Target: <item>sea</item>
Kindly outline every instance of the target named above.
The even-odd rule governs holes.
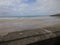
[[[0,19],[9,19],[7,20],[11,19],[9,20],[14,19],[40,19],[47,18],[51,18],[51,16],[47,15],[42,15],[40,16],[0,16]]]
[[[42,16],[0,16],[0,34],[5,35],[7,33],[17,31],[27,30],[39,28],[48,26],[58,24],[60,23],[60,18],[46,15]],[[10,21],[5,21],[5,20],[9,20]],[[17,22],[15,20],[16,18]],[[12,20],[14,21],[11,21]]]

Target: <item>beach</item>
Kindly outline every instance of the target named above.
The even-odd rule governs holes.
[[[5,35],[11,32],[13,32],[25,30],[30,30],[34,29],[47,27],[52,26],[57,24],[60,25],[60,18],[54,17],[35,17],[33,18],[0,18],[0,35]]]

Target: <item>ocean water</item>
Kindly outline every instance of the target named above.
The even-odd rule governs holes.
[[[28,17],[24,16],[26,17],[22,16],[24,17],[19,16],[21,17],[16,16],[18,17],[13,16],[15,17],[11,16],[13,17],[6,16],[8,17],[4,16],[6,17],[0,17],[0,34],[6,35],[5,34],[5,33],[18,31],[27,30],[38,28],[40,28],[52,25],[59,24],[60,24],[60,18],[56,17],[46,16],[26,16]],[[15,19],[16,19],[16,20],[15,21]]]
[[[41,16],[0,16],[0,19],[38,19],[49,18],[51,16],[45,15]]]

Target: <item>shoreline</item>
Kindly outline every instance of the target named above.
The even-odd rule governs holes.
[[[48,41],[49,39],[52,40],[50,39],[55,39],[54,43],[56,40],[57,39],[58,39],[59,37],[60,40],[60,24],[57,24],[55,25],[52,26],[52,25],[48,27],[40,28],[33,29],[29,30],[19,31],[12,32],[7,34],[3,36],[0,36],[0,42],[2,45],[5,44],[11,44],[9,45],[14,44],[15,44],[15,43],[23,45],[28,44],[34,43],[38,41],[41,41],[39,42],[46,40]],[[58,29],[58,30],[57,31],[57,29]],[[11,39],[11,37],[12,37],[12,38]],[[58,37],[58,38],[57,38],[57,37]]]
[[[21,19],[21,18],[10,20],[6,20],[8,19],[4,20],[6,19],[0,20],[0,35],[5,35],[11,32],[19,31],[28,30],[39,28],[40,28],[53,25],[58,24],[60,24],[60,19],[58,19],[51,17],[53,18],[48,17],[46,18],[37,18],[31,19],[33,18],[29,19],[23,19],[25,18]]]
[[[41,41],[44,41],[44,40],[46,41],[46,40],[50,42],[49,40],[54,41],[55,43],[56,39],[60,40],[58,38],[60,38],[60,18],[57,19],[57,18],[45,18],[45,19],[23,19],[22,21],[21,19],[16,19],[16,20],[0,20],[0,44],[3,45],[7,44],[10,45],[12,44],[15,45],[15,44],[21,44],[21,45],[25,45],[25,44],[31,44],[31,43],[34,43],[39,41],[41,42]],[[53,40],[51,40],[52,38]],[[59,37],[57,38],[57,37]]]

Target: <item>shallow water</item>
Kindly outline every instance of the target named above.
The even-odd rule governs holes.
[[[60,23],[60,18],[47,16],[48,17],[36,17],[26,18],[22,17],[24,18],[0,18],[0,34],[7,34],[7,33],[16,31],[27,30],[38,28],[46,27],[47,26],[54,25],[58,23]]]

